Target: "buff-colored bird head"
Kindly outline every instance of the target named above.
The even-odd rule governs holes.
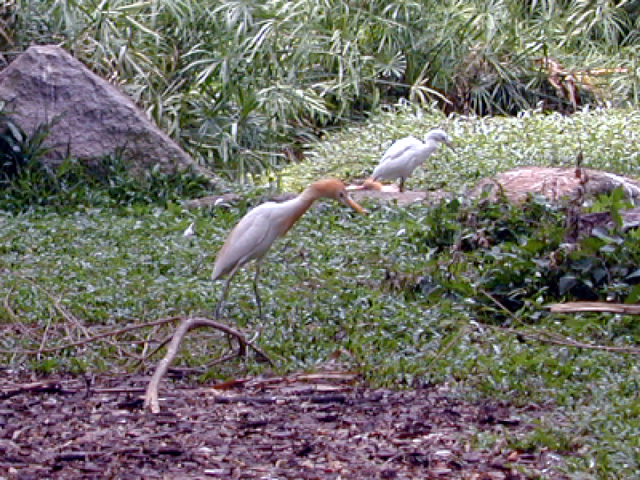
[[[316,198],[324,197],[334,199],[343,204],[350,207],[358,213],[363,214],[364,210],[361,206],[352,199],[347,192],[345,184],[341,181],[337,179],[326,179],[315,182],[309,186],[309,190],[311,190]]]

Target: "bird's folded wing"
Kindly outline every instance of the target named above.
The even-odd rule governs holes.
[[[268,208],[260,208],[268,205],[265,204],[251,211],[233,228],[220,254],[234,264],[239,261],[245,262],[251,259],[261,257],[266,252],[273,242],[278,236],[278,232],[273,218],[273,212]]]
[[[422,146],[423,142],[414,137],[408,137],[399,140],[394,143],[384,154],[380,164],[386,163],[388,161],[392,161],[403,156],[407,151],[417,146]]]

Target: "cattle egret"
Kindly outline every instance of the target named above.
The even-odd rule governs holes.
[[[370,178],[372,181],[385,180],[391,180],[400,179],[399,188],[402,193],[404,190],[404,182],[411,175],[413,171],[425,161],[437,148],[439,143],[444,143],[455,152],[452,142],[446,133],[440,129],[435,129],[428,132],[425,136],[424,142],[412,136],[406,137],[395,142],[385,153],[379,164],[374,170]]]
[[[268,202],[258,206],[248,212],[232,230],[218,254],[212,274],[213,281],[228,274],[221,297],[215,311],[216,318],[218,318],[229,288],[230,282],[238,269],[251,260],[257,260],[256,270],[253,284],[254,292],[260,316],[262,317],[261,303],[257,287],[257,280],[260,272],[261,260],[276,239],[283,236],[318,198],[332,198],[350,207],[359,213],[364,213],[363,209],[348,195],[344,184],[339,180],[333,179],[319,180],[312,184],[296,197],[282,203]]]

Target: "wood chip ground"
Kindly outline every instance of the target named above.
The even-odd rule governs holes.
[[[469,404],[455,398],[443,386],[400,391],[354,387],[350,375],[325,375],[246,379],[215,386],[164,382],[161,414],[154,415],[141,410],[147,377],[35,378],[7,370],[0,372],[0,478],[23,479],[55,478],[66,479],[164,479],[225,478],[262,479],[373,479],[452,478],[482,480],[495,479],[564,478],[555,470],[562,461],[562,455],[542,449],[525,452],[510,449],[505,440],[534,427],[522,418],[534,418],[539,407],[520,409],[497,403]],[[474,449],[471,439],[480,430],[499,439],[491,449]]]

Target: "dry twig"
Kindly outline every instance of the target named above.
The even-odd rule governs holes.
[[[177,329],[168,347],[165,356],[159,363],[148,385],[143,405],[153,413],[159,413],[160,409],[158,391],[160,383],[175,358],[184,337],[189,330],[205,326],[220,330],[237,339],[239,343],[239,347],[236,353],[225,358],[226,360],[245,355],[247,346],[251,348],[271,363],[269,357],[259,348],[247,342],[243,334],[226,325],[206,318],[198,317],[189,317],[183,319],[180,325]]]
[[[536,331],[510,328],[478,323],[480,326],[502,332],[516,335],[528,339],[552,344],[577,348],[606,351],[627,354],[640,355],[640,348],[628,347],[621,347],[583,343],[556,333],[542,330]]]
[[[183,316],[176,316],[136,325],[132,325],[119,329],[103,333],[80,341],[74,342],[60,346],[43,349],[33,350],[0,350],[0,353],[15,353],[29,355],[35,355],[43,353],[49,353],[70,348],[84,345],[107,337],[116,336],[130,331],[152,326],[173,322],[177,320],[182,320]]]
[[[640,315],[640,305],[604,302],[568,302],[564,303],[548,305],[550,312],[555,313],[592,312],[604,312],[634,315]]]
[[[31,279],[14,272],[13,275],[27,282],[46,295],[50,300],[55,308],[62,317],[70,323],[75,324],[78,329],[83,333],[86,338],[90,337],[88,329],[83,324],[83,323],[70,312],[48,291]]]
[[[621,347],[589,344],[577,341],[553,332],[543,331],[530,331],[478,323],[481,326],[502,332],[514,334],[533,340],[560,345],[586,349],[599,350],[621,353],[636,354],[640,354],[640,348],[628,347]],[[640,314],[640,305],[635,305],[617,304],[602,302],[571,302],[563,304],[554,304],[547,307],[552,312],[557,313],[590,311],[635,314]],[[483,291],[482,292],[515,320],[517,317],[511,312],[494,297],[487,292]]]
[[[11,320],[10,324],[21,331],[23,335],[33,341],[36,341],[29,330],[20,320],[18,316],[13,310],[10,304],[9,298],[13,292],[13,287],[9,287],[7,294],[3,300],[3,306],[6,312]]]

